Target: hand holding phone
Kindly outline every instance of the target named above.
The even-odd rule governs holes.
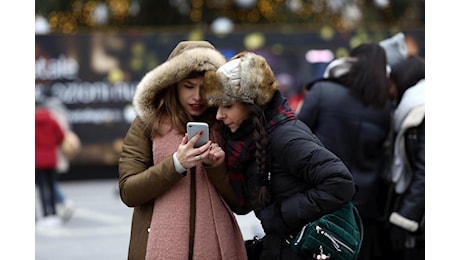
[[[201,136],[197,141],[194,146],[196,148],[201,146],[205,144],[209,141],[209,127],[207,123],[203,122],[188,122],[186,126],[188,139],[189,140],[195,136],[195,135],[201,131],[204,133]]]

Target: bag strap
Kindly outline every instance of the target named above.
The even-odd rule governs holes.
[[[355,205],[351,205],[353,206],[353,210],[355,218],[355,220],[357,223],[359,229],[360,235],[359,247],[357,248],[361,249],[362,242],[363,242],[364,230],[362,220],[360,216],[359,212]],[[356,259],[358,258],[358,254],[356,254],[354,259]]]

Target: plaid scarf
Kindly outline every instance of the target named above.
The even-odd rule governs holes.
[[[255,142],[253,135],[254,128],[250,120],[245,120],[235,133],[232,133],[225,125],[223,132],[223,137],[226,142],[225,147],[225,151],[227,155],[227,168],[231,184],[233,188],[239,197],[240,206],[245,207],[250,205],[249,191],[247,183],[248,174],[255,174],[253,173],[248,173],[247,170],[255,161],[255,150],[256,152]],[[288,104],[287,99],[283,97],[278,90],[264,111],[265,117],[268,122],[266,125],[266,132],[269,134],[280,125],[287,121],[295,120],[296,116]],[[267,180],[267,173],[264,173],[263,178]]]

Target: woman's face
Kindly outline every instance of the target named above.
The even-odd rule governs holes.
[[[243,104],[244,103],[238,102],[233,103],[233,104],[225,106],[219,106],[217,111],[216,118],[217,120],[221,120],[233,133],[238,129],[245,119],[246,120],[249,116],[249,112],[248,108]]]
[[[206,102],[202,97],[202,93],[203,77],[197,77],[185,79],[179,82],[178,83],[178,95],[180,103],[188,113],[195,117],[200,116],[205,112],[208,107]]]
[[[394,80],[390,78],[390,84],[389,95],[391,100],[394,101],[398,102],[398,89],[396,84]]]

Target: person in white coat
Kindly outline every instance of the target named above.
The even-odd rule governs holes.
[[[394,186],[393,196],[388,218],[389,226],[389,243],[391,247],[389,259],[425,259],[425,157],[425,64],[422,58],[414,56],[399,63],[392,67],[391,77],[393,98],[397,106],[394,112],[393,125],[395,134],[393,163],[390,176]]]

